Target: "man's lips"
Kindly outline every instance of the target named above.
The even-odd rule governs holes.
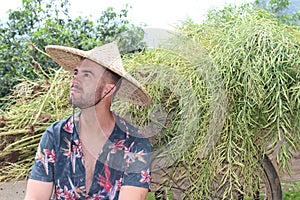
[[[80,93],[81,91],[81,89],[77,86],[72,86],[70,90],[71,95],[73,93]]]

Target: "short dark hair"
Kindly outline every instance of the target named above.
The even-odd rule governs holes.
[[[121,76],[104,67],[105,69],[105,71],[102,76],[103,76],[103,78],[106,83],[117,84],[118,82],[121,78]]]
[[[105,83],[115,84],[115,87],[116,89],[113,95],[113,97],[115,96],[117,92],[120,88],[121,83],[122,81],[122,77],[114,72],[113,72],[110,70],[106,68],[105,69],[105,70],[102,76]]]

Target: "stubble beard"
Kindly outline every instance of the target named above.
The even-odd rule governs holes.
[[[70,103],[73,107],[77,107],[81,109],[89,108],[94,106],[100,102],[102,97],[100,94],[102,94],[103,87],[98,87],[96,90],[96,92],[92,94],[85,94],[87,95],[80,94],[80,96],[76,97],[74,95],[70,94],[68,99],[69,105]]]

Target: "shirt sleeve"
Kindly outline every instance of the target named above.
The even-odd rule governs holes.
[[[54,166],[56,158],[55,146],[53,134],[53,125],[49,126],[42,136],[35,156],[34,163],[30,172],[29,177],[31,179],[37,180],[45,182],[54,182]]]
[[[122,185],[125,186],[133,186],[147,188],[150,190],[151,172],[151,163],[152,155],[151,157],[152,152],[152,148],[150,143],[148,139],[142,138],[137,138],[132,142],[131,142],[129,146],[125,152],[125,157],[124,155],[126,169],[124,173],[123,181]]]

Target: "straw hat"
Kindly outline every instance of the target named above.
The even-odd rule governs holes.
[[[119,52],[118,47],[116,42],[112,42],[95,48],[88,51],[85,51],[69,47],[60,46],[56,45],[50,45],[46,46],[46,52],[50,55],[52,59],[65,69],[71,72],[77,67],[82,58],[87,58],[95,62],[117,74],[121,76],[122,78],[121,84],[116,96],[121,99],[128,102],[138,105],[145,106],[151,104],[151,98],[147,91],[142,87],[140,83],[126,72],[123,66],[121,57]]]

